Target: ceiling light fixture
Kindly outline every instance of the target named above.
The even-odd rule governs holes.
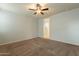
[[[38,14],[44,15],[44,12],[42,11],[46,11],[50,9],[49,8],[45,8],[39,4],[36,4],[36,8],[35,9],[29,8],[29,10],[36,11],[34,13],[35,15]]]

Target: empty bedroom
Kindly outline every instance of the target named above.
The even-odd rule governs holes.
[[[0,56],[79,56],[79,3],[0,3]]]

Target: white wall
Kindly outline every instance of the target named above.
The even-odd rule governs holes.
[[[39,19],[38,21],[38,19],[34,19],[30,17],[28,17],[25,15],[21,15],[13,13],[6,11],[0,11],[0,44],[9,43],[7,42],[12,42],[16,41],[25,40],[35,37],[43,37],[43,21],[44,21],[43,19]],[[79,9],[75,9],[75,10],[70,11],[57,14],[53,16],[49,17],[50,21],[50,39],[64,42],[74,44],[79,45]]]
[[[34,19],[30,17],[25,16],[27,15],[22,15],[13,13],[6,11],[1,11],[0,9],[0,44],[8,43],[17,41],[30,39],[36,37],[37,37],[37,19]]]
[[[43,26],[44,24],[43,25],[44,21],[43,23],[44,20],[42,19],[38,19],[38,37],[43,37]]]
[[[79,45],[79,9],[75,9],[70,11],[60,13],[53,16],[49,17],[50,21],[50,39],[63,42],[68,43]],[[43,20],[45,19],[40,19],[39,22],[40,20],[39,25],[39,37],[43,37]]]
[[[79,9],[77,9],[70,11],[61,13],[54,16],[51,16],[50,19],[50,25],[51,23],[50,28],[50,34],[51,34],[50,38],[53,40],[61,41],[64,42],[74,44],[79,45]]]

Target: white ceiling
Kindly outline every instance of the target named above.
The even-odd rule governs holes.
[[[29,3],[0,3],[0,10],[7,10],[5,11],[13,12],[19,14],[25,14],[27,16],[37,18],[41,18],[48,17],[52,15],[54,15],[58,13],[68,11],[74,9],[79,8],[79,3],[49,3],[43,4],[44,3],[40,4],[44,6],[44,7],[48,7],[49,9],[49,11],[45,12],[45,15],[41,16],[43,15],[33,15],[34,12],[27,9],[30,8],[34,7],[35,4]]]

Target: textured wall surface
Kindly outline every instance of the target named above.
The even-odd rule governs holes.
[[[28,17],[25,15],[18,14],[6,11],[0,11],[0,45],[2,43],[6,43],[10,42],[23,40],[32,38],[37,37],[37,19],[34,19],[30,17]]]
[[[79,9],[75,9],[73,10],[64,12],[54,15],[50,17],[49,16],[50,22],[50,39],[60,41],[67,43],[69,43],[79,45]],[[40,19],[39,22],[39,37],[43,37],[43,20],[45,19]]]
[[[43,25],[44,25],[43,23],[44,19],[36,19],[29,17],[28,17],[25,15],[18,14],[6,11],[0,11],[0,44],[4,44],[5,43],[17,41],[24,40],[36,37],[43,37]],[[50,22],[50,39],[64,42],[74,44],[79,45],[79,9],[75,9],[70,11],[60,13],[52,16],[50,18],[49,16]]]
[[[67,42],[68,43],[75,44],[79,45],[79,9],[77,9],[70,11],[61,13],[54,16],[51,16],[50,19],[50,34],[51,34],[50,38],[58,41]]]

